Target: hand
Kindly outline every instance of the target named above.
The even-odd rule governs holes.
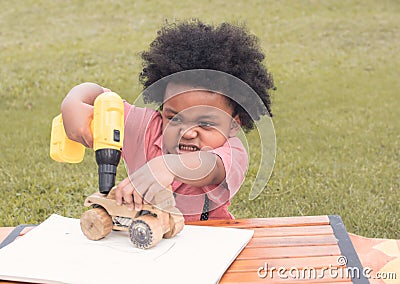
[[[63,122],[65,131],[69,139],[76,141],[82,144],[86,147],[93,148],[93,137],[90,125],[93,118],[93,106],[91,106],[80,102],[76,104],[71,104],[68,109],[74,109],[71,111],[67,111],[69,110],[62,111]]]
[[[119,206],[124,202],[131,211],[135,206],[135,210],[140,211],[143,203],[150,203],[158,192],[166,189],[170,185],[171,185],[175,177],[168,168],[162,155],[151,160],[132,174],[118,185],[116,189],[116,201]]]
[[[102,94],[105,90],[100,86],[93,83],[83,83],[72,88],[63,101],[61,107],[62,116],[63,118],[64,128],[69,139],[76,141],[87,147],[93,148],[93,138],[90,125],[93,118],[93,104],[98,95]]]

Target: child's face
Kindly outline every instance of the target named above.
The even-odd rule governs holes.
[[[205,90],[192,90],[181,93],[184,90],[188,90],[184,86],[173,84],[168,84],[166,91],[162,114],[163,124],[163,141],[165,153],[178,154],[209,149],[214,149],[221,146],[226,142],[227,138],[235,136],[240,128],[240,121],[238,117],[232,117],[233,109],[229,104],[225,96],[217,93],[213,93]]]

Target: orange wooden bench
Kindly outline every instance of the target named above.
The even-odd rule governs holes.
[[[252,283],[256,282],[279,283],[352,283],[368,283],[368,279],[354,279],[344,276],[331,277],[325,268],[338,271],[345,270],[346,266],[338,263],[346,258],[348,266],[363,268],[339,216],[308,216],[304,217],[263,218],[251,219],[243,219],[228,221],[213,221],[189,223],[199,225],[224,226],[228,227],[254,229],[254,235],[252,239],[229,268],[221,279],[221,283]]]
[[[370,265],[371,259],[364,260],[365,251],[372,252],[364,246],[371,243],[376,244],[377,239],[368,239],[348,234],[339,216],[334,215],[330,216],[315,216],[224,220],[215,220],[192,222],[186,224],[191,225],[216,226],[251,229],[255,230],[253,238],[238,256],[222,277],[221,283],[253,283],[257,282],[278,283],[386,283],[376,279],[368,279],[362,274],[365,264]],[[2,227],[0,231],[0,242],[14,229]],[[381,265],[390,262],[390,257],[385,260],[381,252]],[[359,250],[365,248],[364,254],[359,257],[355,248]],[[20,232],[21,236],[26,232],[25,228]],[[375,265],[373,269],[379,269],[379,265]],[[4,281],[0,283],[11,283]],[[396,241],[400,245],[400,241]]]

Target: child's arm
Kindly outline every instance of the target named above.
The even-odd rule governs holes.
[[[127,204],[129,209],[133,209],[134,205],[136,210],[140,210],[144,199],[148,202],[152,200],[155,194],[160,191],[171,185],[174,180],[195,186],[202,186],[221,183],[225,178],[225,169],[222,161],[220,157],[213,153],[205,151],[197,151],[197,152],[181,154],[182,155],[170,154],[157,157],[151,160],[119,184],[116,191],[116,198],[117,204],[122,204],[122,200]]]
[[[93,105],[96,98],[105,91],[102,87],[94,83],[83,83],[72,88],[64,99],[61,105],[61,111],[65,130],[68,137],[72,140],[79,142],[87,147],[93,147],[93,139],[90,127],[90,123],[93,118]]]
[[[159,160],[163,162],[167,168],[174,176],[174,180],[187,184],[199,187],[208,185],[221,183],[225,178],[225,168],[221,159],[219,156],[213,153],[205,151],[198,151],[179,155],[174,154],[170,154],[159,157]]]

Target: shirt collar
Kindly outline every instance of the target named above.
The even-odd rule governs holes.
[[[158,147],[158,148],[162,150],[162,146],[163,136],[162,133],[160,136],[156,138],[153,144]]]

